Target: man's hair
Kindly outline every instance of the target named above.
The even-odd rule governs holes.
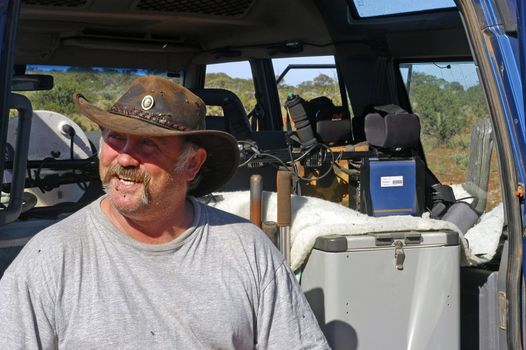
[[[199,148],[195,143],[185,140],[184,139],[183,149],[176,163],[175,168],[176,171],[183,171],[186,167],[190,159],[195,153]]]
[[[184,147],[182,152],[174,168],[176,172],[184,170],[188,164],[188,162],[195,153],[199,149],[198,145],[190,141],[184,140]],[[199,183],[201,179],[202,175],[202,167],[192,180],[188,182],[187,186],[187,190],[190,190],[196,187]]]

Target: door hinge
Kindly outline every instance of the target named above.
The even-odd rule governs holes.
[[[507,302],[506,293],[502,291],[498,291],[498,301],[499,321],[499,328],[506,330],[507,328]]]

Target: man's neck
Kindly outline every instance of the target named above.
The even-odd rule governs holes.
[[[136,214],[120,213],[112,204],[110,198],[106,197],[101,200],[101,208],[103,212],[116,227],[124,233],[136,240],[144,243],[153,244],[160,244],[169,242],[181,235],[193,222],[194,215],[193,204],[188,200],[184,200],[179,206],[175,206],[169,210],[165,208],[156,211],[154,216],[146,213]]]

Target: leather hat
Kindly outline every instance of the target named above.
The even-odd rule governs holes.
[[[203,101],[188,89],[162,77],[154,76],[139,77],[131,83],[127,91],[107,112],[89,103],[87,99],[79,93],[73,94],[73,101],[80,112],[101,127],[127,134],[156,137],[177,135],[182,136],[206,150],[207,158],[200,171],[197,183],[189,188],[188,193],[198,197],[208,194],[218,189],[227,182],[236,171],[239,160],[239,151],[236,141],[233,136],[225,132],[212,130],[205,130],[205,119],[206,107]]]

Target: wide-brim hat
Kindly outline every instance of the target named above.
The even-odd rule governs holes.
[[[218,189],[228,181],[236,171],[239,160],[239,150],[236,141],[233,136],[225,132],[213,130],[205,130],[205,119],[206,107],[203,101],[189,90],[167,79],[155,76],[145,76],[134,80],[125,94],[107,111],[103,110],[88,102],[86,98],[78,92],[73,95],[73,100],[77,108],[81,113],[100,126],[117,132],[135,135],[160,137],[177,135],[182,136],[206,150],[207,158],[199,173],[199,180],[195,186],[190,187],[188,193],[198,197],[208,194]]]

